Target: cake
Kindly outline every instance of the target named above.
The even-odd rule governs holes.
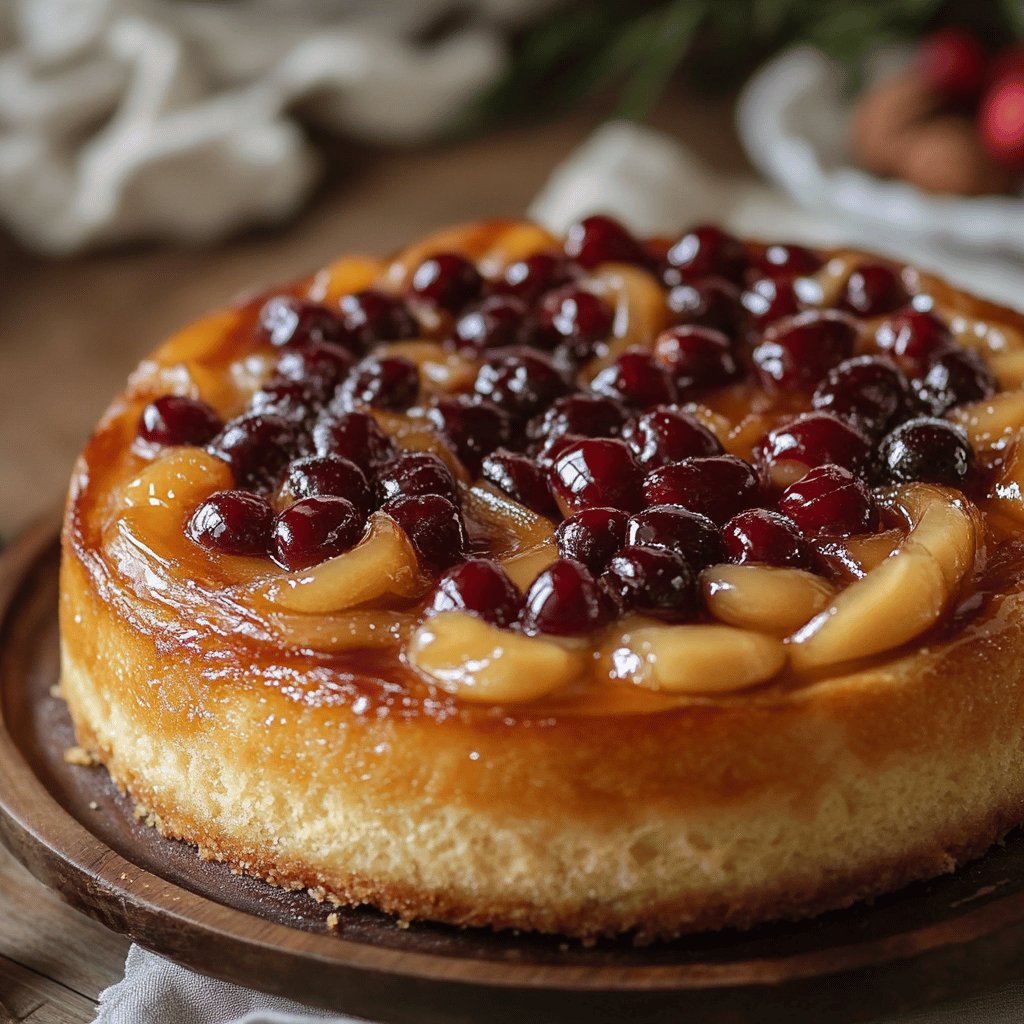
[[[590,216],[558,239],[531,222],[489,221],[444,230],[386,260],[356,256],[207,316],[172,337],[134,371],[75,466],[62,536],[62,685],[79,740],[157,829],[242,872],[343,905],[369,904],[399,917],[592,938],[630,933],[637,941],[817,914],[945,872],[984,852],[1024,819],[1024,390],[1024,319],[912,267],[862,253],[740,240],[712,225],[641,241],[609,217]]]

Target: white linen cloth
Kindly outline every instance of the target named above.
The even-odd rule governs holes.
[[[858,237],[848,227],[812,215],[781,195],[749,179],[725,180],[701,166],[683,146],[666,136],[632,124],[614,123],[603,126],[554,173],[531,207],[529,214],[559,232],[576,218],[599,210],[617,215],[639,233],[652,233],[704,219],[720,220],[743,234],[824,244],[849,242],[903,256],[941,271],[955,281],[997,299],[1019,305],[1024,273],[999,260],[945,253],[893,236]],[[327,1019],[333,1024],[350,1024],[352,1017],[334,1017],[282,1000],[193,974],[135,946],[127,959],[125,980],[103,992],[96,1024],[138,1024],[150,1021],[175,1024],[295,1024]],[[1019,1024],[1024,1018],[1024,981],[973,998],[880,1021],[874,1024]]]

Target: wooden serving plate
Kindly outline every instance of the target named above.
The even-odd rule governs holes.
[[[221,864],[202,862],[190,846],[164,839],[137,821],[103,769],[68,765],[62,755],[75,742],[64,704],[51,693],[58,674],[56,521],[36,527],[0,558],[0,837],[39,879],[59,892],[68,903],[169,959],[210,975],[382,1022],[434,1024],[488,1020],[492,1022],[677,1021],[681,1014],[715,1024],[851,1022],[956,996],[1019,977],[1024,966],[1024,835],[1020,830],[978,862],[934,882],[914,885],[890,897],[805,922],[688,938],[641,948],[613,941],[590,948],[552,938],[425,925],[401,929],[390,918],[368,909],[339,911],[340,929],[327,929],[329,908],[254,880],[234,876]]]

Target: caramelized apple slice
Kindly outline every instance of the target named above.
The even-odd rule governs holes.
[[[960,424],[966,431],[973,447],[977,450],[1001,450],[1007,446],[1024,426],[1024,390],[1016,390],[997,394],[988,399],[953,409],[948,415],[949,419]]]
[[[604,264],[596,269],[592,275],[583,281],[585,287],[606,299],[614,308],[613,333],[607,353],[587,364],[587,376],[591,377],[613,362],[627,349],[633,346],[651,347],[655,338],[669,324],[663,290],[658,281],[647,271],[627,264]]]
[[[457,353],[449,352],[436,342],[425,340],[389,342],[386,346],[386,355],[404,357],[415,363],[420,371],[420,378],[425,390],[432,393],[445,393],[470,391],[479,370],[479,361],[468,359]]]
[[[988,359],[990,367],[995,375],[1000,389],[1004,390],[1019,389],[1024,387],[1024,350],[1017,350],[992,354]]]
[[[468,613],[448,611],[430,617],[412,634],[407,653],[409,663],[434,684],[466,701],[476,703],[519,703],[534,700],[567,685],[581,672],[584,660],[583,654],[541,637],[531,637],[498,628]]]
[[[554,539],[554,527],[551,521],[510,498],[498,490],[485,483],[478,483],[469,489],[465,501],[465,509],[467,516],[479,522],[489,536],[491,557],[503,558],[519,552],[535,548]]]
[[[897,549],[905,536],[905,531],[898,529],[891,529],[876,533],[856,535],[848,538],[839,538],[819,543],[819,554],[823,556],[833,570],[850,580],[860,579],[879,565]]]
[[[1024,523],[1024,438],[1019,434],[1009,449],[998,476],[990,492],[989,507],[1009,517],[1017,523]]]
[[[713,616],[728,625],[783,636],[789,634],[827,606],[836,588],[821,577],[801,569],[754,565],[721,564],[707,568],[701,574],[701,583],[708,608]]]
[[[308,293],[309,299],[326,304],[336,303],[341,297],[372,287],[385,269],[385,264],[380,260],[363,256],[352,256],[335,261],[317,273],[310,286]]]

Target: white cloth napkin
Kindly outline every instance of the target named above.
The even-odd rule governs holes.
[[[1000,259],[949,254],[894,236],[857,237],[849,228],[800,209],[790,200],[747,178],[726,179],[702,166],[680,143],[649,129],[623,122],[604,125],[554,173],[531,207],[529,214],[558,232],[578,217],[600,210],[617,215],[638,232],[654,232],[704,219],[721,220],[743,234],[823,244],[852,243],[902,256],[941,271],[955,281],[994,298],[1020,305],[1021,269],[1008,267]],[[354,1018],[329,1016],[286,1001],[193,974],[135,946],[127,959],[125,979],[103,993],[96,1024],[137,1024],[154,1020],[167,1024],[291,1024],[327,1019],[334,1024],[349,1024]],[[1024,1018],[1024,981],[966,1000],[881,1021],[875,1024],[1019,1024]]]

